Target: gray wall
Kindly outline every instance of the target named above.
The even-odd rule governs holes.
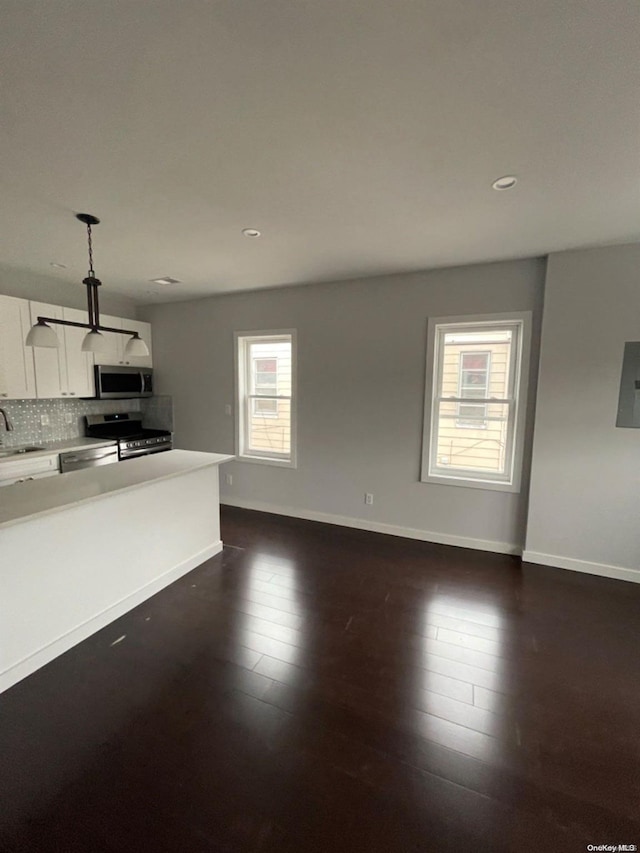
[[[298,333],[298,468],[288,469],[233,461],[222,470],[233,475],[233,486],[222,485],[222,500],[310,516],[324,514],[417,531],[427,539],[464,543],[464,536],[499,551],[523,545],[526,508],[527,474],[521,495],[419,482],[422,433],[427,316],[534,310],[534,346],[531,362],[535,373],[545,264],[542,260],[523,260],[353,281],[243,293],[142,309],[140,313],[152,322],[157,391],[174,397],[176,445],[181,448],[234,453],[234,419],[224,415],[225,404],[234,404],[233,331],[296,328]],[[374,506],[364,506],[364,491],[375,493]]]
[[[53,304],[65,307],[84,309],[87,304],[86,289],[82,282],[82,278],[86,273],[79,276],[77,284],[70,283],[51,276],[40,275],[0,264],[0,294]],[[107,284],[100,287],[100,310],[105,313],[137,320],[137,311],[133,299],[111,292]]]
[[[615,571],[616,567],[635,571],[635,579],[640,580],[640,526],[637,519],[640,502],[640,429],[615,428],[624,341],[640,340],[640,244],[623,246],[561,253],[550,256],[547,271],[528,529],[525,556],[532,561],[632,579],[633,573]]]

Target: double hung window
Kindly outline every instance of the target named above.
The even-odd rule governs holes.
[[[295,331],[266,333],[236,333],[236,386],[238,409],[236,444],[238,456],[248,461],[258,461],[291,466],[295,465]]]
[[[531,316],[527,314],[484,317],[440,318],[429,321],[422,477],[422,481],[513,491],[519,490],[526,397]]]

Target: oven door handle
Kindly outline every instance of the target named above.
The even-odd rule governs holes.
[[[140,371],[140,375],[141,387],[140,389],[141,393],[144,393],[145,389],[144,375],[143,371]]]

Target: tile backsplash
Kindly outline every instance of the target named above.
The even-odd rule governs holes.
[[[173,400],[171,396],[164,395],[147,398],[143,398],[137,401],[140,405],[143,416],[143,426],[147,428],[174,431],[173,408]]]
[[[141,412],[144,427],[173,430],[173,405],[171,396],[159,396],[158,397],[121,400],[93,400],[33,399],[0,401],[14,427],[13,431],[5,432],[3,420],[0,416],[0,443],[7,448],[28,444],[35,444],[72,439],[85,434],[84,415],[91,414],[103,414],[119,412]]]

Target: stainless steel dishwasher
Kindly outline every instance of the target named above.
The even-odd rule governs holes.
[[[114,443],[113,445],[98,447],[100,448],[86,448],[81,450],[60,454],[60,468],[62,473],[118,462],[118,446]]]

